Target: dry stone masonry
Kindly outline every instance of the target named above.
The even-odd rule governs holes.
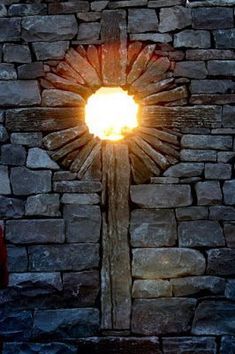
[[[48,0],[34,1],[2,0],[0,7],[0,224],[3,228],[8,251],[9,287],[0,290],[0,353],[5,354],[29,354],[33,353],[62,354],[175,354],[188,353],[227,354],[235,352],[235,133],[235,57],[234,0],[93,0]],[[83,106],[88,96],[102,85],[127,87],[141,104],[142,125],[135,136],[115,149],[116,160],[105,160],[108,155],[102,155],[100,146],[94,151],[94,141],[80,123],[84,117]],[[109,238],[110,228],[106,215],[107,207],[103,170],[104,162],[109,168],[108,178],[114,181],[118,199],[113,198],[122,231],[119,241]],[[115,168],[123,172],[116,180]],[[128,233],[128,244],[124,233]]]

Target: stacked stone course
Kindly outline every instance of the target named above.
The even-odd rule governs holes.
[[[66,354],[111,353],[128,354],[137,353],[156,354],[201,353],[226,354],[235,352],[235,249],[235,80],[235,57],[234,0],[215,0],[187,1],[181,0],[59,1],[47,0],[37,1],[2,0],[0,7],[0,223],[3,227],[8,249],[9,288],[0,290],[0,334],[3,354],[32,353]],[[169,57],[173,62],[172,68],[175,79],[187,87],[188,96],[180,100],[176,98],[165,107],[159,107],[159,115],[164,122],[171,119],[168,108],[179,125],[171,127],[180,141],[180,161],[170,167],[159,177],[152,177],[149,184],[132,185],[130,192],[131,213],[130,226],[130,245],[132,257],[132,304],[131,327],[124,331],[103,331],[100,324],[100,290],[102,209],[101,204],[101,161],[90,167],[81,181],[77,180],[76,174],[63,169],[51,157],[43,143],[43,137],[51,132],[73,127],[76,120],[76,92],[64,97],[57,88],[45,81],[45,75],[62,60],[70,47],[100,45],[104,42],[102,27],[109,10],[122,15],[129,41],[157,44],[156,55]],[[198,126],[180,124],[184,116],[191,117],[193,111],[198,117]],[[215,125],[209,129],[205,123],[209,115]]]

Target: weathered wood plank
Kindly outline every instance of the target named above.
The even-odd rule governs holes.
[[[102,70],[103,84],[107,86],[120,86],[125,85],[126,81],[127,52],[127,45],[126,22],[126,12],[122,10],[116,11],[110,10],[106,10],[102,12],[101,27],[101,38],[104,43],[102,46]]]
[[[53,150],[57,149],[66,144],[77,137],[82,135],[83,134],[87,131],[87,126],[82,124],[82,125],[72,128],[48,134],[48,135],[43,138],[43,143],[45,147],[49,150]]]
[[[129,214],[130,162],[129,164],[128,148],[126,144],[114,144],[110,143],[105,146],[103,150],[103,173],[104,175],[103,184],[107,189],[107,212],[106,216],[107,224],[107,232],[104,228],[102,237],[103,246],[102,291],[102,298],[103,316],[102,323],[105,329],[110,329],[112,319],[112,329],[129,329],[130,325],[131,301],[131,283],[130,258],[128,238]],[[109,313],[110,307],[110,297],[112,302],[111,317]],[[106,298],[107,300],[107,309],[106,306]],[[103,282],[107,279],[107,283]]]
[[[156,45],[148,45],[146,46],[145,46],[137,57],[132,66],[132,68],[130,72],[127,77],[127,81],[130,85],[132,83],[137,79],[138,79],[141,74],[143,73],[146,68],[148,63],[152,56],[155,49]]]
[[[84,118],[84,107],[70,108],[51,108],[31,108],[8,110],[6,113],[6,127],[11,131],[20,131],[25,132],[38,131],[45,132],[56,131],[65,129],[77,126]]]
[[[168,127],[180,128],[191,127],[200,127],[215,128],[221,126],[221,117],[222,111],[221,107],[209,106],[175,107],[146,106],[141,108],[140,116],[143,118],[141,122],[143,126],[154,127],[161,127],[165,126]]]
[[[157,93],[151,94],[153,95],[148,96],[141,101],[141,103],[147,105],[151,105],[160,103],[164,103],[174,101],[180,100],[187,97],[189,95],[185,86],[181,86],[174,89]]]
[[[127,57],[128,55],[127,64],[128,67],[132,66],[132,65],[136,58],[139,54],[142,48],[143,44],[140,42],[133,42],[128,45],[128,50]]]

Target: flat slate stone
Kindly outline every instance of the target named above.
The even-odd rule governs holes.
[[[173,299],[145,299],[135,300],[133,305],[132,324],[132,332],[141,335],[160,335],[184,333],[190,329],[190,321],[195,309],[196,303],[196,299],[184,299],[186,298],[179,299],[175,298]]]
[[[208,74],[212,76],[234,76],[235,62],[235,60],[210,60],[208,63]]]
[[[101,214],[100,207],[96,206],[84,205],[78,205],[72,204],[74,205],[65,205],[64,210],[64,216],[66,228],[66,236],[67,242],[73,243],[74,242],[98,242],[100,237],[101,227]]]
[[[15,195],[27,195],[41,193],[46,193],[51,191],[51,171],[37,170],[39,171],[33,171],[24,167],[14,167],[11,171],[11,175],[10,177],[13,191]]]
[[[222,301],[205,300],[198,305],[193,322],[192,333],[196,335],[233,335],[235,328],[235,320],[234,322],[235,314],[235,304],[230,302]]]
[[[205,181],[201,182],[197,182],[195,188],[197,197],[197,201],[198,205],[209,205],[220,204],[222,201],[222,194],[219,182],[217,181]]]
[[[192,9],[192,24],[193,28],[199,29],[203,29],[232,28],[233,26],[233,10],[228,8],[215,7],[213,8],[208,8],[202,7],[204,8],[196,8]]]
[[[0,194],[5,195],[11,194],[11,189],[9,176],[8,171],[8,167],[6,166],[0,166],[0,182],[1,180],[0,187]]]
[[[158,247],[171,246],[175,245],[177,237],[176,222],[174,214],[172,210],[163,209],[157,210],[136,210],[132,211],[130,225],[131,243],[133,247]]]
[[[27,106],[40,105],[41,101],[39,86],[37,81],[29,80],[26,81],[22,80],[13,81],[15,80],[11,80],[9,81],[0,81],[0,106]]]
[[[56,170],[60,169],[59,165],[54,161],[53,161],[45,150],[36,147],[28,150],[28,154],[27,158],[26,165],[28,168],[37,169],[43,168],[47,169]]]
[[[202,174],[204,170],[204,164],[202,163],[193,163],[185,162],[181,162],[177,164],[168,168],[164,173],[164,176],[173,177],[185,178],[188,177],[198,176],[202,175]]]
[[[84,194],[78,193],[64,193],[61,199],[61,203],[66,204],[71,204],[86,205],[99,204],[100,202],[100,198],[98,194],[94,193],[88,193]]]
[[[37,60],[56,60],[63,59],[67,50],[68,50],[69,46],[69,42],[67,41],[59,41],[61,40],[49,43],[38,42],[32,43],[32,47]]]
[[[163,346],[164,354],[186,353],[189,354],[199,354],[203,353],[208,354],[216,354],[217,352],[217,345],[216,338],[212,337],[208,337],[204,336],[205,337],[180,337],[182,338],[171,337],[163,338]]]
[[[195,221],[187,221],[179,223],[178,230],[179,243],[179,247],[188,247],[192,248],[197,247],[214,247],[225,246],[225,242],[222,229],[219,223],[215,221],[203,220],[199,220]]]
[[[211,41],[210,38],[210,32],[208,31],[204,31],[198,30],[200,31],[186,30],[185,30],[174,35],[174,47],[177,48],[183,47],[192,48],[210,48]]]
[[[28,268],[28,259],[26,247],[12,246],[10,244],[7,248],[8,256],[8,268],[9,272],[26,272]]]
[[[33,133],[12,133],[11,136],[11,143],[14,144],[24,145],[30,147],[42,146],[42,133],[35,133],[31,132]]]
[[[190,26],[192,21],[191,16],[191,10],[182,6],[174,6],[176,7],[168,8],[162,8],[160,11],[160,18],[159,31],[163,33],[173,31],[177,29],[181,29]]]
[[[87,308],[82,309],[69,309],[47,310],[38,310],[35,315],[34,320],[33,329],[33,333],[34,337],[39,338],[46,338],[51,340],[53,338],[74,338],[91,336],[97,334],[99,326],[99,312],[97,309]],[[50,321],[47,319],[50,318]]]
[[[196,149],[207,149],[224,150],[228,150],[233,147],[232,146],[232,138],[229,136],[220,136],[202,135],[204,134],[200,135],[187,134],[182,137],[181,141],[181,145],[184,147]]]
[[[65,245],[31,246],[29,248],[29,266],[31,271],[79,271],[89,269],[98,268],[100,258],[99,253],[99,246],[97,245],[91,244],[74,244],[70,245],[66,244]]]
[[[174,296],[187,296],[199,293],[201,292],[211,294],[223,294],[225,289],[226,281],[225,279],[219,277],[213,276],[196,276],[192,277],[187,277],[175,279],[171,279],[170,284],[172,287],[172,291]]]
[[[223,338],[222,336],[220,350],[221,354],[226,354],[230,353],[232,354],[235,350],[235,337],[233,336],[224,336]]]
[[[74,15],[63,15],[59,16],[56,15],[52,16],[30,16],[22,19],[22,37],[26,42],[47,41],[60,41],[73,39],[77,33],[78,27],[76,19]]]
[[[133,286],[132,292],[132,296],[135,298],[145,298],[145,299],[149,298],[168,297],[172,296],[172,287],[169,281],[161,280],[135,280]]]
[[[156,13],[155,10],[151,9],[132,9],[128,10],[128,32],[133,33],[139,33],[141,27],[141,32],[153,32],[157,31],[158,27],[158,18]]]
[[[193,207],[177,208],[176,211],[176,217],[178,221],[188,221],[197,220],[208,219],[208,208],[204,207],[196,206],[191,206]]]
[[[31,216],[35,215],[40,216],[45,216],[56,217],[61,216],[60,207],[60,198],[59,194],[40,194],[33,196],[29,196],[27,199],[25,207],[25,211],[26,215]]]
[[[64,193],[92,193],[101,192],[102,188],[102,186],[100,182],[88,181],[60,181],[58,182],[54,182],[54,190],[55,192]]]
[[[174,75],[177,77],[184,77],[194,79],[202,79],[206,78],[208,73],[204,62],[202,61],[182,61],[176,63],[174,71]]]
[[[188,206],[192,204],[192,199],[191,190],[190,186],[186,185],[179,185],[173,184],[175,185],[141,185],[131,186],[131,198],[132,202],[143,208],[167,208],[184,206]]]
[[[207,270],[207,274],[215,275],[228,276],[234,276],[235,272],[235,249],[223,248],[219,249],[214,249],[207,251],[208,261]]]
[[[87,23],[81,23],[79,26],[77,38],[77,40],[83,42],[83,43],[86,41],[95,41],[99,39],[100,35],[101,28],[101,24],[97,22],[91,22]]]
[[[133,276],[137,278],[148,279],[155,279],[160,278],[164,279],[190,275],[200,275],[204,273],[205,269],[205,260],[202,254],[198,251],[189,249],[177,248],[150,248],[148,249],[133,249],[133,253],[132,270]],[[167,267],[164,265],[167,264]]]
[[[16,244],[27,244],[50,243],[63,243],[65,239],[64,232],[64,221],[59,219],[51,219],[49,220],[45,219],[43,220],[27,220],[11,221],[7,221],[6,226],[6,239],[10,242]]]
[[[19,18],[9,19],[11,18],[0,18],[0,42],[5,42],[18,41],[20,40],[21,32],[21,19]]]
[[[211,220],[215,220],[222,221],[222,220],[226,221],[230,221],[234,220],[235,222],[235,208],[232,206],[213,206],[211,207],[210,208],[210,218]]]
[[[30,353],[53,354],[61,354],[59,353],[68,354],[76,354],[77,352],[77,347],[73,345],[58,342],[44,343],[31,343],[23,342],[25,343],[17,342],[18,343],[11,342],[7,342],[3,344],[3,354],[11,354]]]
[[[28,45],[17,44],[13,44],[7,43],[8,44],[4,44],[3,49],[4,62],[15,63],[30,63],[31,61],[31,55],[30,50]]]
[[[11,218],[21,218],[24,214],[24,207],[25,203],[23,200],[14,198],[9,198],[4,196],[0,196],[0,218],[4,219]]]
[[[18,310],[13,310],[9,309],[5,310],[1,309],[0,312],[0,334],[3,339],[4,337],[4,340],[8,339],[13,340],[11,339],[18,340],[29,340],[29,338],[31,338],[33,322],[33,318],[32,313],[31,311]]]
[[[26,156],[26,149],[22,146],[14,144],[6,144],[1,146],[1,163],[13,166],[22,166],[25,164]]]

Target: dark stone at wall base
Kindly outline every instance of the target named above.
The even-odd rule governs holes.
[[[27,339],[31,338],[32,333],[33,319],[32,312],[28,311],[1,310],[0,311],[0,336],[4,339],[10,339],[14,338],[14,340],[18,340],[22,341],[22,339]]]
[[[181,354],[185,353],[190,354],[188,353],[195,354],[216,354],[217,352],[217,346],[216,339],[213,337],[185,337],[177,338],[173,337],[169,337],[167,338],[163,338],[163,348],[164,354]]]
[[[34,354],[38,353],[43,354],[77,354],[77,348],[75,345],[56,342],[46,343],[47,344],[37,343],[16,343],[12,342],[14,343],[4,343],[3,346],[3,354]]]
[[[234,276],[235,274],[235,249],[223,248],[219,249],[212,249],[208,251],[207,250],[208,259],[207,270],[207,274],[215,275],[228,276]]]
[[[192,329],[192,333],[196,335],[233,335],[235,330],[235,304],[230,302],[222,301],[214,301],[206,300],[199,304],[196,310]]]
[[[132,332],[137,334],[144,335],[158,335],[184,333],[190,329],[190,321],[193,315],[196,303],[196,299],[184,299],[186,298],[177,299],[172,299],[138,300],[134,301],[133,309],[132,324]],[[171,314],[174,313],[174,316]]]

